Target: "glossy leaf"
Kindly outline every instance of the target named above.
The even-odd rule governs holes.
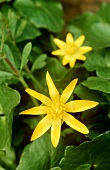
[[[32,2],[31,0],[24,1],[20,0],[16,0],[14,4],[15,7],[23,17],[28,18],[31,23],[38,28],[45,28],[49,30],[50,31],[54,32],[58,32],[62,30],[63,26],[62,12],[62,8],[61,4],[57,2],[43,1],[36,1]],[[57,14],[56,12],[57,10]]]
[[[108,170],[110,167],[110,159],[109,155],[110,151],[110,142],[109,144],[110,136],[110,131],[107,132],[98,136],[91,141],[87,142],[84,143],[77,147],[73,146],[69,146],[66,148],[65,155],[61,162],[60,161],[60,166],[62,170],[66,170],[70,169],[74,170],[78,169],[79,170],[88,170],[92,169],[101,170]]]
[[[87,39],[88,34],[86,33],[91,26],[92,25],[96,23],[101,22],[101,17],[95,14],[90,11],[83,13],[82,15],[78,16],[71,21],[68,26],[68,30],[72,33],[73,33],[74,37],[84,34],[86,38],[85,41],[88,42]]]
[[[41,35],[41,33],[39,29],[38,29],[34,26],[32,25],[34,24],[32,24],[28,21],[24,19],[21,20],[20,18],[20,22],[19,20],[17,30],[15,36],[17,42],[20,42],[26,40],[32,39],[32,40],[37,37]]]
[[[105,68],[105,61],[102,55],[94,53],[92,55],[92,53],[88,55],[87,59],[83,65],[88,71],[93,71],[99,69],[97,68],[102,68],[102,71],[104,66]]]
[[[96,90],[107,93],[110,93],[110,84],[109,80],[102,79],[98,77],[88,77],[88,79],[82,82],[82,86],[83,85],[89,88],[89,89]]]
[[[44,135],[38,139],[29,144],[24,150],[19,164],[16,170],[21,170],[25,169],[29,170],[33,170],[37,169],[42,170],[48,170],[53,167],[58,165],[64,153],[65,145],[62,139],[61,139],[57,148],[54,148],[51,143],[50,136],[51,135],[46,134]]]
[[[101,68],[97,69],[96,73],[98,77],[103,78],[101,79],[106,79],[110,80],[110,68],[108,67],[104,67],[106,68]]]
[[[96,23],[92,25],[91,26],[89,30],[88,28],[87,34],[87,38],[89,42],[89,46],[90,45],[94,48],[100,49],[105,47],[109,47],[110,45],[110,38],[109,40],[110,34],[110,25],[107,23]]]
[[[20,102],[20,97],[18,92],[10,88],[5,84],[1,84],[0,87],[0,104],[2,108],[3,112],[3,116],[0,116],[1,127],[0,130],[0,136],[2,136],[2,138],[0,138],[0,149],[4,149],[4,150],[10,146],[11,142],[12,125],[13,115],[12,116],[13,112],[12,111],[15,106]]]
[[[99,102],[101,104],[106,104],[107,102],[106,98],[99,92],[95,90],[92,90],[80,84],[77,86],[76,87],[74,91],[75,94],[80,98],[84,100],[89,100]]]
[[[106,51],[105,57],[105,61],[106,67],[110,67],[110,50],[109,47]]]
[[[97,12],[98,15],[101,16],[104,22],[110,23],[110,15],[108,15],[108,14],[110,10],[110,4],[108,3],[102,3],[98,11]]]

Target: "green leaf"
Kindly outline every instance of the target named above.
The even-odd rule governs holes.
[[[110,49],[108,49],[110,48],[106,49],[105,59],[105,63],[107,67],[110,67]]]
[[[106,98],[99,92],[95,90],[92,90],[80,84],[76,86],[74,92],[78,97],[84,100],[89,100],[99,102],[101,104],[106,104],[107,102]]]
[[[6,159],[6,151],[4,150],[0,150],[0,166],[1,164],[0,168],[2,165],[4,168],[3,164],[4,160],[3,162],[4,158]]]
[[[14,11],[12,11],[11,7],[8,11],[6,19],[9,26],[9,28],[8,28],[13,39],[15,38],[15,35],[17,23],[17,19],[18,17]],[[11,18],[11,19],[10,20],[10,18]],[[8,31],[8,30],[7,29],[7,31]]]
[[[53,168],[49,169],[51,170],[61,170],[61,168],[59,167],[55,167]]]
[[[106,23],[97,23],[93,24],[90,28],[86,33],[87,33],[87,40],[89,41],[89,45],[93,47],[94,48],[100,49],[101,48],[109,47],[110,45],[110,37],[109,39],[110,35],[110,24]]]
[[[107,14],[107,11],[108,11],[110,11],[110,7],[107,7],[107,10],[105,9],[102,13],[107,16],[106,17],[106,21],[105,21],[103,16],[99,14],[101,12],[94,14],[90,12],[85,13],[80,16],[76,18],[70,23],[69,27],[69,31],[73,33],[74,35],[78,37],[79,35],[84,34],[86,38],[85,40],[85,44],[86,44],[93,47],[94,48],[100,49],[105,47],[109,47],[110,45],[110,38],[109,40],[110,34],[110,22],[106,22],[109,20],[109,18]],[[104,12],[105,10],[106,12],[104,14]],[[108,20],[107,19],[108,17]]]
[[[108,3],[102,3],[98,11],[97,12],[98,15],[102,17],[104,23],[105,22],[110,23],[110,15],[108,15],[110,11],[110,4]]]
[[[110,141],[110,131],[107,132],[98,136],[91,141],[85,142],[83,143],[79,146],[78,147],[72,146],[67,147],[65,151],[65,155],[61,162],[60,161],[60,166],[62,170],[69,170],[67,169],[76,170],[88,170],[92,169],[101,170],[106,170],[110,169]]]
[[[101,79],[106,79],[110,80],[110,68],[106,68],[108,67],[104,68],[101,68],[97,69],[96,73],[98,77],[103,78]]]
[[[65,147],[65,145],[62,139],[61,139],[57,148],[54,148],[51,143],[50,135],[46,134],[43,135],[43,136],[29,144],[24,150],[19,164],[16,170],[24,170],[22,169],[31,170],[48,170],[53,167],[58,165],[59,163],[59,162],[63,156]]]
[[[5,169],[0,166],[0,170],[5,170]]]
[[[110,94],[108,93],[103,93],[103,94],[107,99],[109,102],[110,104]]]
[[[2,12],[2,20],[1,20],[3,32],[5,35],[5,39],[11,39],[12,40],[13,39],[14,41],[15,37],[16,27],[17,27],[18,15],[16,15],[15,11],[11,10],[13,9],[8,6],[6,8],[5,4],[1,10]],[[4,21],[5,19],[5,23]]]
[[[1,104],[0,105],[0,115],[3,114],[3,110]]]
[[[10,73],[3,71],[0,70],[0,83],[5,82],[3,81],[8,80],[12,78],[14,74],[12,73]]]
[[[90,53],[92,54],[89,54],[84,64],[83,65],[88,71],[92,71],[96,70],[101,67],[102,67],[102,70],[104,66],[105,68],[105,61],[103,57],[102,56],[102,55],[94,53]]]
[[[87,110],[86,115],[88,115],[87,120],[86,118],[87,124],[88,129],[89,127],[89,134],[85,135],[91,139],[94,139],[92,138],[96,137],[101,134],[104,133],[110,129],[110,119],[108,118],[106,118],[108,117],[104,115],[105,113],[103,115],[99,114],[98,115],[96,111],[94,115],[93,111],[92,110],[90,114],[90,111],[88,111]],[[104,105],[103,109],[105,109],[107,105]],[[104,113],[104,110],[103,111]]]
[[[41,35],[41,33],[39,29],[38,29],[28,21],[24,19],[21,20],[21,17],[20,20],[18,23],[18,25],[17,30],[15,36],[16,42],[20,42],[26,40],[31,40]]]
[[[8,132],[7,131],[8,129],[6,120],[6,116],[0,116],[0,136],[2,136],[0,139],[0,150],[4,150],[6,145],[7,145],[8,140],[7,136],[8,138]]]
[[[37,69],[41,69],[42,68],[46,65],[46,61],[45,61],[47,57],[47,55],[46,54],[42,54],[38,56],[34,62],[31,69],[32,72]]]
[[[41,82],[42,85],[42,82],[44,87],[45,81],[45,76],[47,71],[49,71],[50,74],[53,79],[57,81],[60,81],[67,70],[64,66],[61,66],[63,65],[59,62],[60,61],[55,58],[51,58],[49,56],[46,60],[47,63],[43,69],[39,70],[37,70],[37,77],[36,77],[39,82]],[[42,80],[41,78],[42,76]]]
[[[11,114],[10,113],[15,106],[20,102],[20,96],[18,92],[16,90],[12,89],[5,84],[1,84],[0,87],[0,103],[3,109],[4,113],[7,117]]]
[[[23,1],[21,0],[16,0],[14,4],[15,7],[20,13],[23,17],[28,18],[31,23],[38,28],[45,28],[49,30],[49,31],[56,32],[60,32],[62,29],[64,24],[63,17],[63,12],[62,8],[61,3],[57,2],[53,2],[47,1],[36,0],[33,2],[30,0]]]
[[[81,83],[81,84],[89,88],[89,89],[96,90],[107,93],[110,93],[110,81],[108,80],[102,79],[98,77],[87,77],[89,78]]]
[[[3,51],[7,58],[8,58],[15,68],[16,68],[16,66],[15,61],[10,48],[7,44],[4,44],[4,46]]]
[[[23,50],[22,55],[21,64],[20,69],[21,71],[26,64],[27,64],[29,55],[31,51],[32,47],[32,46],[31,42],[30,42],[26,44]]]
[[[15,170],[16,166],[15,164],[15,160],[16,156],[15,158],[15,152],[13,148],[10,148],[10,149],[3,152],[4,151],[1,152],[0,150],[0,164],[4,166],[2,167],[6,167],[6,170],[8,169],[12,170],[10,169]]]
[[[21,67],[20,66],[21,54],[19,49],[16,43],[13,43],[13,42],[10,37],[7,41],[7,44],[10,49],[11,52],[15,62],[17,68]]]
[[[91,12],[86,12],[81,15],[77,17],[71,21],[68,27],[68,30],[72,33],[73,33],[74,36],[77,36],[75,35],[80,36],[82,34],[86,35],[86,32],[91,26],[92,25],[96,23],[101,22],[101,18],[97,15]]]
[[[3,112],[3,116],[0,116],[0,122],[1,126],[0,131],[0,136],[3,136],[3,138],[0,138],[0,150],[3,149],[5,150],[6,149],[9,147],[10,147],[11,141],[12,126],[13,114],[12,116],[13,112],[12,111],[15,106],[20,102],[20,96],[18,92],[10,88],[5,84],[0,84],[0,104],[2,108]]]
[[[66,73],[64,73],[62,78],[60,82],[61,85],[67,86],[68,84],[69,82],[70,84],[70,81],[76,78],[78,78],[78,84],[81,80],[81,82],[85,79],[87,78],[88,74],[88,73],[84,67],[77,67],[79,68],[75,67],[73,68],[71,68],[66,71]]]

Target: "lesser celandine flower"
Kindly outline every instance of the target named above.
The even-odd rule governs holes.
[[[70,67],[74,67],[76,60],[84,60],[82,61],[86,60],[86,56],[82,55],[92,50],[92,47],[86,46],[82,46],[81,48],[81,46],[83,43],[85,39],[85,36],[84,35],[80,36],[77,40],[74,41],[74,39],[71,33],[68,33],[66,37],[66,42],[63,41],[59,39],[55,38],[54,39],[55,44],[60,48],[60,49],[53,51],[52,54],[55,55],[61,56],[63,57],[62,62],[63,65],[65,65],[69,63]]]
[[[64,121],[67,125],[81,133],[86,134],[90,133],[89,132],[88,128],[82,123],[75,118],[70,114],[68,112],[72,113],[77,112],[81,112],[92,108],[96,106],[98,103],[93,101],[85,100],[76,100],[67,102],[75,87],[78,80],[79,79],[76,79],[72,80],[69,84],[63,91],[61,95],[59,93],[56,87],[55,86],[53,81],[48,72],[46,74],[46,81],[48,86],[50,98],[49,98],[46,96],[31,89],[27,88],[26,91],[28,93],[32,96],[41,101],[43,105],[37,106],[30,109],[24,111],[19,114],[35,115],[39,115],[46,114],[46,116],[39,122],[34,131],[32,135],[31,140],[32,141],[36,139],[42,135],[50,128],[51,128],[51,140],[54,147],[56,147],[58,144],[60,137],[61,129],[61,125],[63,122]]]

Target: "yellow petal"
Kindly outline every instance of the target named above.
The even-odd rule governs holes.
[[[88,134],[89,132],[88,128],[82,123],[76,119],[71,115],[67,113],[64,113],[63,115],[63,119],[67,125],[79,132],[83,134]]]
[[[74,41],[73,37],[71,33],[68,33],[66,37],[66,43],[69,44],[73,44],[74,42]]]
[[[38,138],[44,134],[51,126],[52,125],[45,123],[48,121],[49,117],[48,115],[46,116],[39,122],[34,131],[32,135],[31,140],[32,141]]]
[[[64,48],[66,44],[65,42],[59,39],[55,38],[54,39],[54,43],[60,48]]]
[[[61,50],[58,50],[52,51],[52,55],[56,55],[61,56],[65,55],[65,51],[64,51],[60,49]]]
[[[81,47],[79,49],[81,54],[87,53],[88,52],[92,50],[92,47],[86,46]]]
[[[65,65],[69,62],[70,58],[70,56],[68,55],[66,55],[63,57],[62,64]]]
[[[55,86],[53,81],[51,77],[47,71],[46,75],[46,79],[49,91],[49,94],[51,98],[54,102],[58,102],[59,100],[59,93]]]
[[[48,106],[51,106],[52,105],[52,101],[46,96],[31,89],[27,88],[25,91],[32,96],[39,100],[43,103]]]
[[[76,60],[76,58],[74,56],[70,58],[69,63],[69,64],[71,68],[74,67]]]
[[[57,118],[57,120],[56,119],[54,123],[54,120],[52,126],[51,131],[51,140],[54,147],[57,147],[60,137],[61,129],[61,120]],[[57,121],[57,125],[56,124]]]
[[[77,55],[77,57],[75,57],[79,60],[85,61],[86,60],[86,56],[82,55]]]
[[[80,36],[75,42],[75,45],[78,47],[80,47],[83,43],[85,39],[85,36],[84,35]]]
[[[49,111],[49,107],[45,106],[36,106],[38,107],[34,107],[30,109],[27,109],[27,110],[20,112],[22,113],[18,113],[21,115],[22,114],[34,115],[38,115],[45,114]]]
[[[98,105],[98,102],[91,101],[87,100],[74,100],[76,101],[71,101],[65,104],[65,108],[67,112],[81,112],[92,108]]]
[[[61,95],[60,99],[61,103],[66,103],[73,91],[75,87],[78,80],[77,78],[73,80],[69,83],[69,84],[64,90]]]

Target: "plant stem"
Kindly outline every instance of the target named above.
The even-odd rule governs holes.
[[[24,79],[22,79],[24,78],[20,76],[19,79],[22,84],[24,87],[24,88],[28,88],[28,86]]]
[[[10,67],[14,73],[18,76],[19,76],[19,72],[18,71],[13,65],[10,61],[6,56],[3,57],[4,59]]]
[[[28,88],[28,85],[25,81],[22,76],[20,76],[19,72],[13,65],[10,61],[5,55],[4,57],[3,57],[12,70],[19,79],[19,80],[24,87],[24,88]],[[32,101],[33,101],[33,102],[35,106],[39,104],[38,103],[36,99],[30,96]]]
[[[42,87],[34,76],[32,74],[30,75],[32,80],[36,85],[37,89],[39,89],[39,91],[42,91]]]
[[[25,68],[28,73],[29,73],[32,80],[36,85],[37,89],[37,90],[42,91],[42,87],[35,77],[33,75],[29,69],[27,65],[26,64]]]
[[[12,70],[19,79],[19,80],[25,88],[28,88],[28,86],[24,79],[20,74],[19,72],[15,67],[5,55],[4,57],[3,57]],[[16,49],[18,53],[20,58],[21,58],[21,54],[19,50],[13,37],[11,33],[11,32],[8,21],[7,20],[4,16],[2,19],[3,24],[4,22],[5,24],[7,29],[7,33],[8,33],[12,41],[12,42]],[[30,73],[32,80],[34,80],[35,83],[36,81],[36,83],[40,90],[41,88],[41,87],[39,83],[38,82],[31,73],[28,67],[29,66],[25,66],[28,68],[26,69],[28,73]],[[30,96],[32,101],[33,101],[33,102],[35,106],[39,104],[38,103],[36,99]],[[2,41],[0,49],[0,53],[3,48],[4,40],[4,36],[3,34]]]
[[[23,77],[20,76],[19,79],[21,83],[24,87],[24,88],[28,88],[28,85],[23,78]],[[31,96],[30,97],[33,102],[36,107],[38,104],[37,100]]]

